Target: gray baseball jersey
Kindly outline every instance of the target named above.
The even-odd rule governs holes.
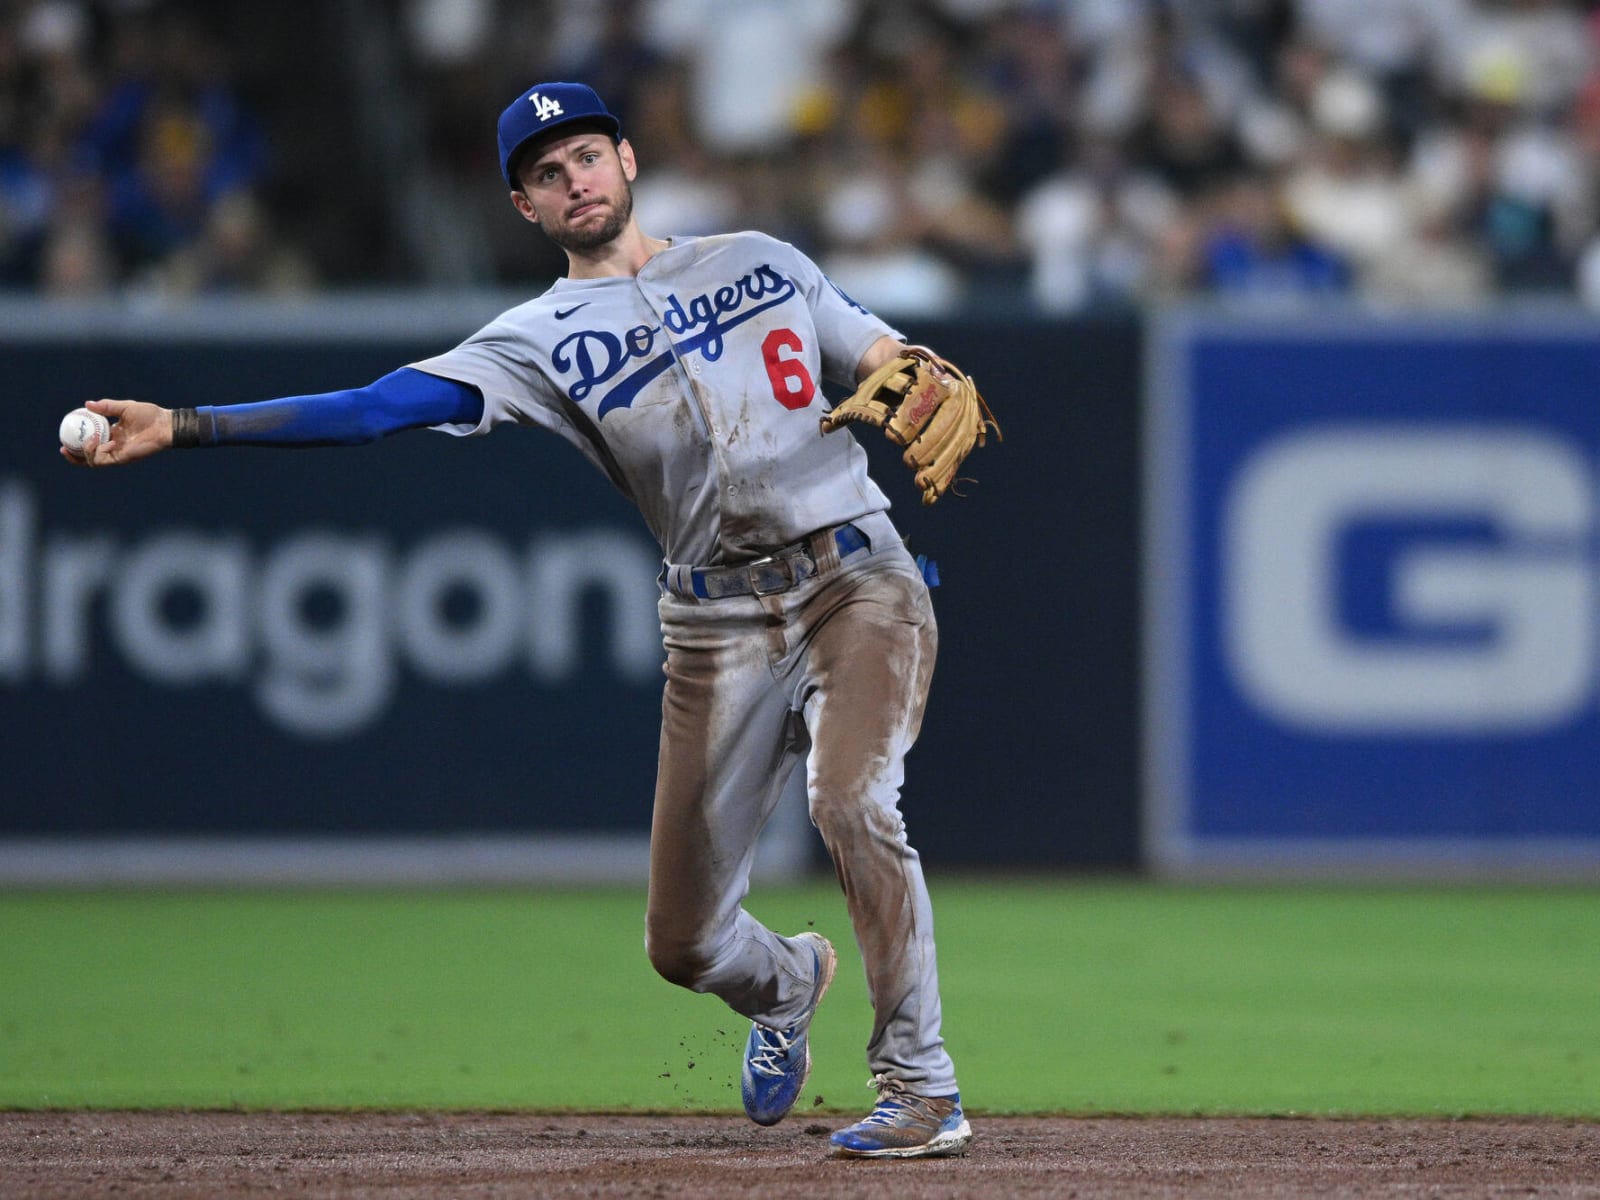
[[[889,501],[868,475],[866,455],[852,436],[819,434],[823,378],[854,388],[856,364],[878,337],[899,334],[836,288],[812,261],[792,246],[757,232],[674,239],[634,276],[559,280],[542,296],[506,312],[454,349],[410,366],[477,387],[485,401],[478,426],[439,426],[452,434],[475,434],[507,422],[542,426],[575,444],[637,505],[671,563],[712,564],[749,559],[815,531],[889,508]]]

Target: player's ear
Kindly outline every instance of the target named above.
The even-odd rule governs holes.
[[[617,152],[622,165],[625,178],[631,183],[637,178],[637,165],[633,149],[630,142],[625,137],[617,144]]]
[[[539,220],[537,213],[525,194],[520,190],[513,190],[510,194],[513,205],[523,217],[531,223],[538,224]]]

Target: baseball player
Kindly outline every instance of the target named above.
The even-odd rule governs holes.
[[[175,411],[132,400],[89,403],[115,422],[109,440],[77,460],[93,467],[134,461],[169,447],[356,444],[419,426],[470,436],[507,423],[543,427],[573,444],[638,506],[664,553],[659,610],[667,662],[654,810],[645,942],[653,967],[671,983],[716,995],[752,1022],[741,1073],[744,1107],[755,1122],[771,1126],[791,1111],[811,1068],[807,1029],[835,974],[836,950],[820,933],[779,936],[743,909],[756,842],[794,768],[805,763],[810,814],[833,860],[860,948],[875,1016],[867,1053],[879,1100],[867,1118],[831,1135],[838,1156],[911,1158],[960,1154],[972,1137],[944,1041],[929,897],[897,805],[904,759],[918,732],[936,653],[936,626],[924,577],[902,543],[855,438],[820,433],[821,382],[895,378],[935,401],[955,391],[946,373],[894,375],[933,360],[839,290],[796,248],[756,232],[665,240],[642,233],[631,213],[635,153],[599,96],[581,83],[542,83],[515,99],[498,121],[500,164],[516,210],[566,250],[570,274],[446,352],[401,369],[360,390]]]

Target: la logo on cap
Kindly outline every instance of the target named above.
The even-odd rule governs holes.
[[[553,116],[562,115],[563,111],[561,104],[556,100],[542,96],[539,92],[534,92],[528,98],[530,103],[534,104],[536,113],[541,122],[547,121]]]

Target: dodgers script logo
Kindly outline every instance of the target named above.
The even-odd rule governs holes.
[[[607,391],[599,403],[597,416],[603,419],[612,409],[630,406],[643,387],[669,367],[675,355],[703,354],[707,361],[716,361],[723,353],[726,332],[793,297],[799,291],[797,284],[768,264],[762,264],[734,282],[683,301],[675,293],[669,294],[661,325],[636,325],[622,334],[592,329],[577,330],[557,344],[552,353],[553,366],[564,374],[577,373],[567,390],[573,402],[582,402],[600,385],[611,381],[633,362],[646,360]],[[657,354],[658,344],[666,342],[662,328],[675,339]]]

